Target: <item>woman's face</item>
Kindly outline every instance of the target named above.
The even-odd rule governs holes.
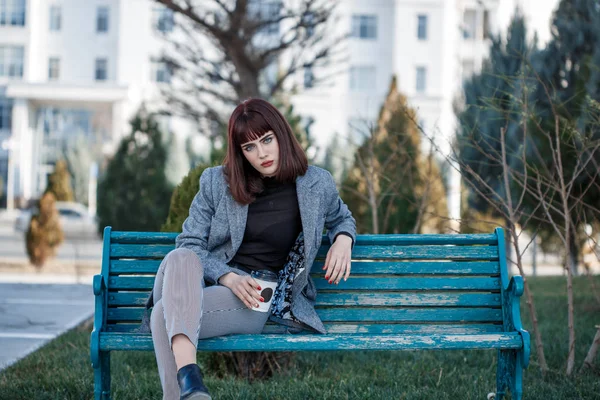
[[[248,142],[241,145],[242,152],[250,164],[261,174],[266,177],[270,177],[274,176],[278,168],[279,156],[279,147],[277,139],[273,131],[269,131],[258,139],[253,141]]]

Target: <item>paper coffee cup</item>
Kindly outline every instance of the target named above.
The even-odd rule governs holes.
[[[251,274],[252,278],[258,283],[261,288],[260,294],[264,301],[265,302],[257,301],[258,307],[253,307],[252,310],[262,312],[268,312],[270,308],[275,290],[278,284],[278,276],[273,272],[269,270],[261,270],[257,271],[252,271]]]

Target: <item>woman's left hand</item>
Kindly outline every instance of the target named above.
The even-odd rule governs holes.
[[[323,268],[325,270],[326,268],[325,277],[330,283],[338,284],[343,276],[345,281],[350,274],[351,266],[351,255],[352,239],[345,235],[338,235],[327,253],[325,264]]]

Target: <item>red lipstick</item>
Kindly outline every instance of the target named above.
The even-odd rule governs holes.
[[[273,163],[272,159],[271,161],[263,162],[261,165],[261,166],[266,167],[268,167],[272,165]]]

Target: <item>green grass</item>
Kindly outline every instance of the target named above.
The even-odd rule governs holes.
[[[472,351],[329,352],[297,353],[295,366],[267,381],[250,384],[243,380],[231,378],[219,379],[205,371],[206,383],[215,399],[478,399],[485,399],[488,392],[495,392],[496,350]],[[595,333],[594,324],[600,324],[600,308],[592,295],[588,277],[578,277],[574,280],[576,343],[576,373],[568,379],[565,374],[568,339],[565,277],[529,278],[536,303],[550,373],[543,378],[539,371],[533,334],[531,363],[524,375],[525,399],[600,399],[600,371],[579,370]],[[89,338],[91,324],[87,323],[63,335],[0,374],[0,399],[93,399],[93,375],[89,355]],[[112,393],[114,399],[161,399],[161,389],[153,352],[114,352],[112,356]],[[522,316],[525,327],[531,332],[531,323],[523,296],[521,303]],[[205,355],[199,353],[199,362],[203,363]],[[600,287],[600,277],[595,277],[596,286]]]

